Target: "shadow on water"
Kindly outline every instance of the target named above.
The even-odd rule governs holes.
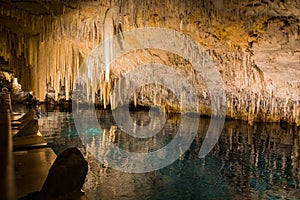
[[[205,159],[198,159],[199,151],[209,125],[209,119],[201,119],[196,137],[190,148],[173,163],[165,168],[152,172],[141,174],[124,173],[108,167],[109,163],[101,163],[92,156],[90,152],[100,152],[102,145],[111,142],[127,151],[142,152],[148,152],[161,148],[172,140],[178,130],[181,120],[178,114],[168,116],[164,128],[155,136],[145,139],[138,139],[128,135],[117,127],[110,111],[104,110],[97,110],[98,120],[102,130],[88,129],[84,138],[85,144],[82,144],[81,139],[77,133],[72,114],[55,111],[43,116],[40,122],[41,131],[56,153],[60,152],[66,148],[75,146],[84,151],[90,167],[84,188],[88,199],[300,199],[300,176],[299,169],[300,129],[292,126],[281,127],[279,123],[256,123],[252,126],[242,121],[226,121],[220,138],[213,150]],[[150,119],[147,111],[135,111],[130,114],[134,122],[140,125],[148,125]]]

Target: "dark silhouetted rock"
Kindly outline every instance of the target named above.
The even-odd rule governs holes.
[[[44,184],[39,194],[39,199],[80,199],[81,194],[81,189],[84,183],[85,179],[88,169],[88,164],[81,153],[77,148],[69,148],[59,154],[49,171],[48,175]]]
[[[19,200],[39,200],[39,196],[40,192],[38,191],[34,191],[36,192],[33,192],[25,196],[18,199]]]

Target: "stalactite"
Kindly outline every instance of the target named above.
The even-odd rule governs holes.
[[[141,8],[142,22],[142,26],[145,27],[146,25],[146,8],[147,10],[146,1],[144,0],[142,2]]]
[[[134,103],[134,107],[137,107],[137,92],[135,91],[133,95]]]
[[[297,38],[296,34],[292,33],[290,34],[289,35],[290,48],[293,55],[294,55],[296,47],[295,43],[296,41],[296,36]]]
[[[191,32],[191,30],[199,29],[193,23],[194,17],[201,22],[201,15],[209,16],[210,20],[215,23],[215,19],[219,18],[219,14],[215,14],[213,5],[204,1],[199,2],[195,1],[184,2],[179,0],[174,1],[154,2],[149,0],[143,1],[137,1],[131,0],[128,5],[124,0],[120,0],[117,5],[116,1],[111,1],[112,16],[107,17],[109,25],[105,25],[106,21],[101,22],[103,15],[86,17],[84,8],[78,4],[75,10],[65,8],[63,16],[34,16],[20,10],[7,10],[0,6],[0,14],[13,18],[30,30],[39,32],[39,40],[30,34],[20,35],[15,34],[0,26],[1,37],[0,42],[0,54],[7,60],[24,58],[26,66],[19,67],[20,74],[29,69],[40,75],[43,81],[50,82],[58,93],[60,81],[66,79],[65,83],[66,97],[67,98],[79,73],[80,65],[93,48],[113,35],[113,27],[121,23],[124,30],[143,25],[154,25],[146,20],[153,14],[159,14],[153,21],[158,25],[168,21],[170,10],[175,15],[174,26],[176,30]],[[225,79],[232,78],[232,84],[229,80],[229,88],[236,87],[241,87],[240,92],[233,88],[228,97],[229,115],[233,117],[240,115],[250,120],[264,117],[273,120],[278,120],[281,115],[289,121],[299,124],[299,102],[278,98],[272,93],[272,89],[266,89],[266,82],[263,76],[263,72],[258,70],[251,59],[251,53],[241,49],[232,50],[231,47],[218,50],[208,45],[204,47],[218,60]],[[106,72],[101,79],[106,79],[98,82],[94,77],[91,81],[93,88],[101,88],[101,97],[106,107],[109,103],[116,105],[121,102],[115,102],[116,97],[111,97],[111,91],[114,84],[110,78],[110,63],[113,56],[110,45],[107,52],[108,58],[105,62]],[[154,95],[157,91],[157,99],[153,97],[154,104],[163,104],[164,96],[164,89],[158,88],[152,91],[153,87],[145,87],[135,94],[135,103],[139,103],[140,99],[144,100],[147,95]],[[292,32],[289,36],[289,47],[292,53],[297,53],[296,41],[298,36]],[[201,14],[192,17],[188,14],[202,7]],[[184,63],[178,63],[178,68],[183,67],[185,71],[191,72],[190,68]],[[130,82],[118,86],[125,90],[130,87]],[[237,2],[233,1],[226,7],[231,9],[236,6]],[[192,49],[182,44],[182,48],[187,52],[191,53]],[[38,89],[39,97],[43,97],[43,89]],[[13,68],[19,62],[11,61],[10,64]],[[104,3],[108,9],[110,0]],[[210,27],[215,28],[213,23],[208,23]],[[113,9],[115,5],[119,6],[117,11]],[[197,82],[196,78],[192,80],[193,85]],[[237,9],[236,16],[242,14]],[[37,88],[44,87],[34,83]],[[223,66],[235,66],[227,69]],[[87,86],[87,97],[90,93]],[[162,25],[167,27],[172,25],[168,24]],[[105,31],[111,31],[107,36]],[[248,107],[248,112],[242,110]],[[131,6],[138,3],[138,7]],[[203,95],[206,100],[210,98]],[[94,91],[91,92],[93,99]]]
[[[105,63],[106,69],[105,78],[108,83],[109,81],[110,77],[110,64],[112,60],[113,56],[113,51],[112,53],[113,46],[112,48],[113,42],[113,40],[109,38],[112,37],[114,33],[113,11],[112,9],[108,9],[106,12],[104,21],[103,26],[103,39],[104,45]]]

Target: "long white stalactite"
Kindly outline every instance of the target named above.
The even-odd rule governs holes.
[[[113,17],[114,13],[113,9],[109,8],[106,12],[103,25],[103,38],[105,62],[105,78],[106,82],[109,82],[110,77],[110,65],[112,61],[113,57],[113,40],[112,38],[114,34],[114,24]]]

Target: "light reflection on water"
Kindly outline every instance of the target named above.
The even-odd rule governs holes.
[[[198,154],[210,120],[201,118],[197,135],[189,150],[171,165],[160,170],[143,174],[132,174],[122,172],[106,167],[107,163],[99,163],[88,152],[86,156],[90,167],[84,188],[88,199],[300,199],[299,147],[300,129],[295,127],[282,127],[275,123],[269,124],[257,123],[251,126],[241,121],[226,121],[221,137],[211,153],[204,159],[199,159]],[[83,146],[75,127],[72,114],[55,111],[44,114],[40,122],[41,131],[54,150],[58,153],[68,147],[74,146],[79,148],[83,151],[96,153],[101,151],[101,146],[110,141],[126,150],[138,152],[147,152],[157,150],[170,142],[176,133],[180,124],[180,115],[168,116],[167,122],[163,130],[154,137],[147,139],[138,139],[124,133],[115,125],[111,112],[102,110],[97,113],[103,131],[91,130],[86,135],[88,143]],[[131,114],[132,119],[138,124],[148,124],[150,120],[146,111],[139,111]]]

